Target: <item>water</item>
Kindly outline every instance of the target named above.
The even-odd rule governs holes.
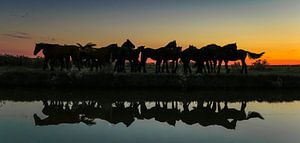
[[[2,92],[0,103],[0,143],[7,143],[19,142],[26,143],[36,143],[71,142],[75,143],[90,142],[166,142],[178,143],[187,142],[257,142],[270,142],[281,143],[283,142],[296,143],[300,142],[300,102],[296,100],[287,102],[280,99],[280,103],[276,100],[271,101],[260,99],[260,102],[254,100],[234,101],[228,101],[219,99],[213,100],[209,100],[197,98],[174,98],[157,98],[153,97],[145,99],[136,97],[133,98],[115,97],[92,98],[92,95],[79,97],[76,93],[70,93],[72,96],[64,94],[70,92],[61,92],[55,91],[56,95],[48,91],[15,91]],[[128,92],[124,91],[123,94],[127,96]],[[26,99],[24,96],[31,94]],[[113,92],[107,95],[116,94]]]

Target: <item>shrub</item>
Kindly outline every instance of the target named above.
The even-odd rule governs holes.
[[[0,66],[21,66],[36,67],[40,67],[42,66],[43,58],[39,57],[35,58],[31,58],[24,56],[16,56],[10,55],[4,54],[6,55],[0,55]]]
[[[252,64],[252,69],[255,70],[260,70],[258,71],[266,70],[268,65],[269,65],[267,61],[268,60],[263,59],[265,60],[257,60],[253,63]]]
[[[240,70],[242,67],[240,63],[241,62],[234,62],[231,66],[232,69],[236,70]]]

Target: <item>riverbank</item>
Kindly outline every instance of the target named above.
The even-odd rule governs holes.
[[[300,76],[296,75],[268,74],[251,74],[247,75],[235,74],[208,74],[200,75],[192,74],[194,75],[174,74],[162,74],[146,73],[148,74],[138,73],[134,74],[130,73],[124,73],[120,74],[116,73],[94,72],[80,72],[76,71],[66,72],[54,72],[35,70],[18,70],[16,71],[9,71],[1,72],[0,77],[0,86],[3,88],[15,88],[19,87],[34,88],[77,89],[142,89],[146,90],[159,89],[165,89],[188,90],[186,89],[195,90],[211,90],[220,89],[224,90],[235,89],[241,90],[248,89],[252,90],[275,89],[300,89]]]

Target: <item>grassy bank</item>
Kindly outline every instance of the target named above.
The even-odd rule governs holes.
[[[13,88],[17,87],[40,88],[56,88],[60,89],[69,88],[110,89],[149,89],[147,90],[156,89],[228,89],[300,89],[300,76],[296,75],[280,74],[251,74],[247,75],[233,74],[222,74],[218,75],[214,74],[199,75],[193,74],[194,75],[172,74],[157,74],[151,73],[145,74],[141,73],[135,74],[128,73],[122,74],[99,72],[90,72],[84,71],[80,72],[76,71],[66,72],[53,72],[37,70],[24,70],[21,69],[17,70],[12,70],[2,71],[0,75],[0,86]]]

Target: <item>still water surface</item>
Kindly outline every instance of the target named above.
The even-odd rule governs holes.
[[[233,102],[201,100],[203,99],[189,101],[184,99],[180,100],[168,100],[164,101],[156,100],[151,101],[141,100],[112,100],[80,99],[76,100],[58,99],[37,99],[28,101],[5,98],[0,101],[0,143],[36,143],[71,142],[75,143],[90,142],[110,142],[170,142],[174,143],[191,142],[268,142],[282,143],[283,142],[296,143],[300,142],[300,101],[284,102],[267,102],[247,101]]]

